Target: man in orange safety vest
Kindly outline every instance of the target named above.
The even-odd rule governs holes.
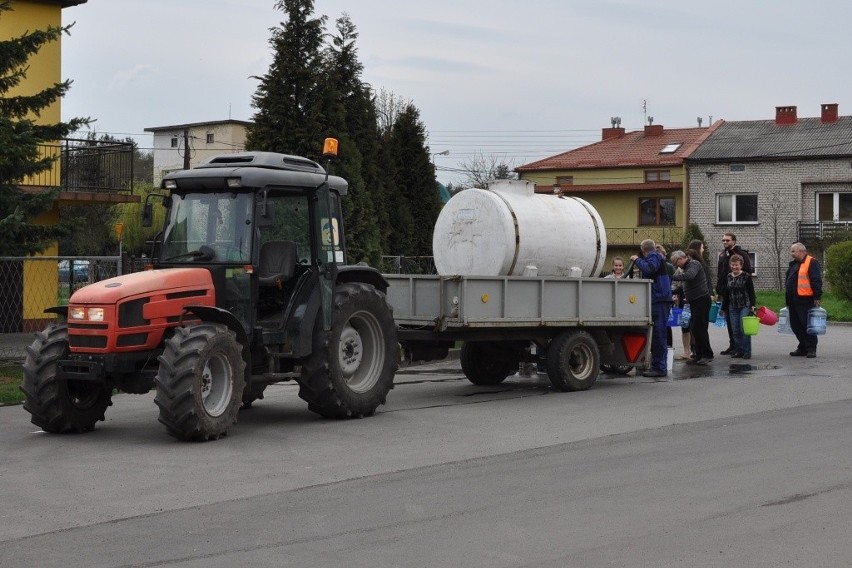
[[[792,329],[798,340],[798,345],[795,351],[790,352],[790,356],[805,356],[809,358],[815,358],[818,339],[816,335],[807,334],[808,311],[815,306],[819,306],[821,302],[822,288],[822,276],[820,264],[814,257],[808,254],[805,245],[798,242],[791,245],[791,260],[787,271],[785,284],[786,300],[788,311],[788,320]]]

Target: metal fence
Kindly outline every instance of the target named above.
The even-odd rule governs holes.
[[[0,360],[18,360],[24,357],[25,347],[31,343],[33,333],[44,328],[55,316],[43,312],[47,308],[58,305],[65,305],[74,291],[88,284],[118,275],[121,271],[120,256],[66,257],[45,256],[41,257],[0,257]]]
[[[133,180],[133,145],[129,142],[64,139],[60,143],[39,145],[40,156],[53,158],[56,162],[55,166],[25,180],[25,185],[33,185],[47,187],[59,187],[66,192],[125,193],[131,193]]]
[[[437,274],[433,256],[382,256],[379,271],[384,274],[423,274],[432,275]]]

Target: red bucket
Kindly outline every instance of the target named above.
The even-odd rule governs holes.
[[[767,307],[763,306],[758,309],[755,314],[759,319],[760,323],[768,326],[772,326],[776,324],[778,320],[778,317],[776,313]]]

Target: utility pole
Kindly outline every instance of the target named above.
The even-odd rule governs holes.
[[[183,167],[184,171],[190,169],[190,151],[189,140],[188,129],[185,128],[183,132],[184,146]]]

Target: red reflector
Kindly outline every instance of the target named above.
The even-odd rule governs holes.
[[[621,339],[622,348],[628,361],[632,363],[636,362],[640,357],[645,349],[647,342],[647,335],[643,333],[625,333]]]

